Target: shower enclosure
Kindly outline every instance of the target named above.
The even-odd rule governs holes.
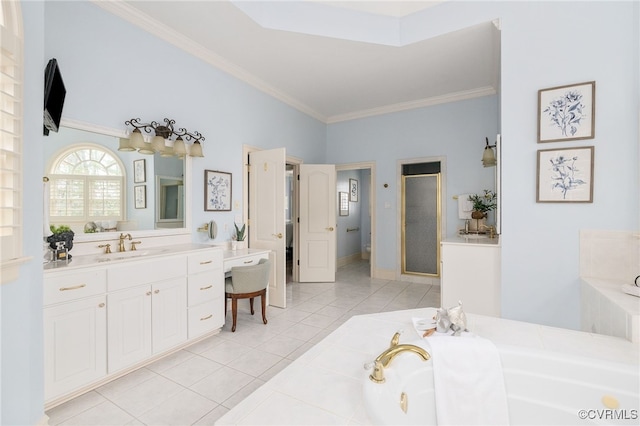
[[[441,183],[440,162],[406,164],[402,165],[402,197],[401,240],[402,274],[408,274],[432,276],[438,277],[440,273],[441,210]]]

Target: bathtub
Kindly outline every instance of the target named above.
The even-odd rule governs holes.
[[[501,358],[507,395],[510,424],[553,425],[607,425],[640,424],[640,373],[638,365],[623,364],[521,347],[496,344]],[[386,381],[381,384],[374,383],[366,376],[363,381],[363,395],[366,412],[373,424],[402,425],[437,425],[433,381],[433,366],[431,361],[423,361],[414,354],[405,353],[396,357],[384,372]],[[401,407],[401,396],[404,392],[406,403],[406,414]],[[423,340],[411,343],[429,349]]]

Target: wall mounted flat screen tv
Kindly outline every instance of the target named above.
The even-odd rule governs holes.
[[[45,70],[44,81],[44,110],[43,121],[44,125],[43,130],[44,135],[48,135],[50,131],[58,132],[66,93],[66,91],[60,70],[56,59],[54,58],[49,61]]]

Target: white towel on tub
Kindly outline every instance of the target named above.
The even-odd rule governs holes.
[[[431,347],[430,353],[433,364],[437,425],[509,425],[507,400],[499,352],[490,340],[466,332],[458,337],[437,333],[425,339]]]

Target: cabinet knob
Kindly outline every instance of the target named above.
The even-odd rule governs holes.
[[[330,231],[334,231],[334,228],[333,227],[330,227],[326,228],[326,230],[332,232]]]
[[[150,296],[152,294],[151,291],[147,291],[146,294],[148,296]]]
[[[157,294],[161,291],[158,289],[157,289],[153,292],[156,294]]]
[[[100,308],[101,308],[105,307],[105,303],[101,303],[97,306]]]
[[[278,238],[278,239],[282,239],[283,238],[283,234],[281,233],[277,233],[279,234],[271,234],[274,236]]]

